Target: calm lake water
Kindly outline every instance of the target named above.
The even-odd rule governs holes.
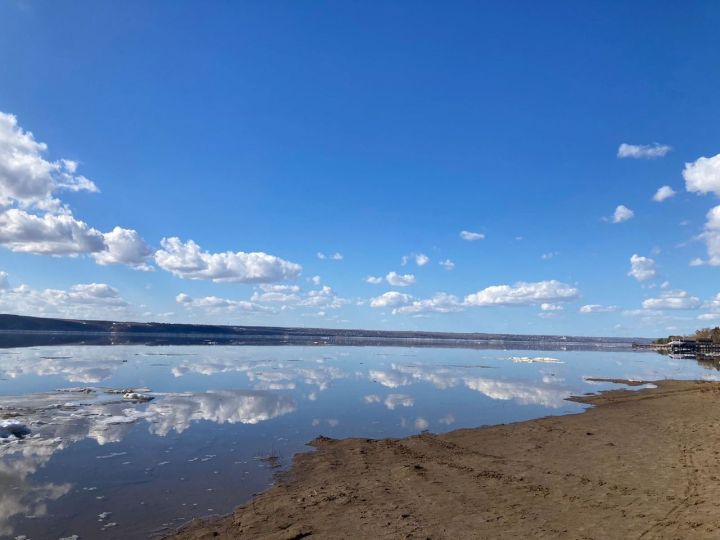
[[[579,412],[584,406],[566,401],[565,397],[619,386],[588,381],[590,377],[652,380],[667,378],[718,379],[716,371],[690,360],[675,360],[652,353],[626,352],[570,352],[352,347],[122,346],[67,346],[0,350],[0,418],[7,425],[9,416],[27,425],[31,433],[23,438],[0,437],[0,537],[37,539],[82,538],[142,538],[163,534],[196,516],[225,513],[271,485],[274,473],[288,466],[294,453],[310,450],[305,443],[320,435],[332,437],[401,437],[427,430],[434,432]],[[154,398],[147,402],[131,401],[117,391],[132,390]]]

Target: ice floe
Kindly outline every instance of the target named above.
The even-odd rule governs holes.
[[[563,364],[564,362],[556,358],[548,357],[511,357],[511,360],[516,363],[534,363],[557,364]]]

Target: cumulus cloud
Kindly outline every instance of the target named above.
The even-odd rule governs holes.
[[[149,270],[153,269],[147,262],[153,252],[136,231],[117,227],[110,232],[104,234],[82,221],[75,218],[70,211],[66,210],[58,214],[48,213],[37,215],[20,208],[11,208],[0,213],[0,244],[12,251],[39,255],[66,256],[91,255],[100,265],[123,264],[139,270]]]
[[[650,159],[662,157],[666,155],[672,150],[671,146],[663,144],[655,143],[643,145],[638,145],[623,143],[619,146],[616,157],[621,158]]]
[[[429,263],[430,262],[430,258],[426,255],[421,253],[422,254],[416,254],[415,257],[415,261],[417,266],[423,266]]]
[[[383,278],[379,276],[367,276],[365,279],[366,283],[373,284],[379,284],[383,283]]]
[[[48,161],[44,156],[47,150],[47,144],[36,141],[32,133],[23,130],[18,124],[15,116],[0,112],[0,208],[0,233],[0,244],[13,251],[43,255],[62,256],[92,255],[99,264],[125,264],[137,269],[146,270],[150,269],[146,261],[152,252],[135,231],[118,227],[112,231],[104,234],[73,216],[72,211],[55,196],[60,191],[81,191],[98,192],[97,187],[91,180],[77,173],[78,162],[66,159]]]
[[[463,230],[458,234],[462,240],[469,241],[476,241],[485,239],[485,234],[464,230]]]
[[[389,291],[379,296],[371,299],[370,306],[376,308],[392,308],[405,305],[411,302],[413,297],[411,295],[394,291]]]
[[[670,186],[664,185],[657,190],[652,199],[653,201],[658,202],[662,202],[676,195],[676,193]]]
[[[610,219],[613,223],[620,223],[632,219],[635,215],[633,210],[623,205],[618,205]]]
[[[583,314],[604,313],[617,312],[617,306],[608,305],[592,304],[584,305],[578,311]]]
[[[347,299],[339,297],[331,287],[327,286],[323,286],[321,289],[308,291],[305,297],[299,303],[300,306],[326,309],[337,309],[350,302]]]
[[[629,276],[633,277],[638,281],[645,281],[656,276],[655,261],[650,258],[633,254],[630,259],[631,267],[630,271],[628,273]]]
[[[455,268],[455,264],[452,260],[448,259],[439,262],[439,264],[444,268],[449,271],[453,270]]]
[[[706,244],[708,256],[707,264],[714,266],[720,266],[720,206],[716,206],[708,212],[704,228],[704,232],[699,237],[704,240]]]
[[[260,288],[262,292],[255,291],[251,298],[251,302],[264,302],[290,304],[300,301],[300,297],[298,294],[300,290],[300,287],[296,285],[279,285],[261,284]]]
[[[16,203],[24,207],[34,206],[46,209],[59,206],[59,201],[53,198],[54,193],[61,190],[74,191],[98,191],[94,183],[86,177],[76,174],[78,165],[75,161],[64,159],[49,161],[43,157],[47,150],[47,144],[36,141],[32,132],[24,131],[18,124],[17,119],[14,115],[0,112],[0,204],[5,205]]]
[[[136,230],[115,227],[112,231],[103,235],[105,249],[92,255],[99,265],[106,265],[123,264],[142,271],[149,271],[154,269],[147,263],[153,252]]]
[[[441,313],[459,312],[464,309],[463,303],[455,296],[440,291],[428,299],[416,299],[410,298],[405,305],[398,306],[392,310],[393,315],[403,314]]]
[[[161,244],[162,248],[155,253],[155,262],[161,268],[179,277],[189,279],[207,279],[215,282],[236,283],[255,283],[272,282],[295,278],[299,275],[302,268],[299,264],[289,262],[278,257],[261,252],[231,252],[211,253],[204,251],[192,239],[185,243],[176,237],[162,239]]]
[[[698,309],[702,304],[699,298],[692,296],[687,292],[683,290],[675,290],[661,293],[658,297],[645,299],[642,303],[643,309],[650,310],[661,310],[665,309],[678,310],[689,310]]]
[[[257,291],[252,294],[251,302],[272,303],[282,304],[282,309],[294,306],[322,309],[338,309],[351,301],[338,296],[332,288],[326,285],[321,288],[302,293],[299,286],[293,285],[269,285],[265,284],[260,286],[262,292]],[[317,315],[324,316],[325,312],[321,312]]]
[[[685,181],[687,191],[703,194],[710,193],[720,196],[720,153],[710,158],[702,157],[691,163],[686,163],[682,174]]]
[[[74,255],[99,252],[105,249],[104,237],[100,232],[81,221],[76,219],[69,213],[55,215],[47,214],[41,217],[16,208],[12,208],[0,214],[0,243],[12,251],[48,255]]]
[[[333,254],[329,255],[326,254],[322,252],[318,252],[317,254],[317,258],[321,260],[331,260],[340,261],[344,259],[343,255],[337,252]]]
[[[228,312],[265,312],[272,311],[268,308],[257,304],[253,302],[242,300],[233,300],[222,298],[215,296],[209,296],[198,298],[194,298],[185,293],[181,293],[176,296],[176,302],[186,307],[204,310],[211,312],[227,311]]]
[[[2,272],[2,288],[0,288],[0,311],[23,315],[64,317],[69,318],[127,317],[129,310],[129,304],[120,295],[118,290],[106,284],[94,283],[73,285],[68,290],[54,289],[35,289],[27,285],[11,287],[8,281],[7,274]]]
[[[436,313],[445,313],[461,311],[464,309],[464,305],[460,299],[455,296],[442,292],[437,293],[430,298],[426,299],[418,299],[408,294],[401,293],[394,291],[389,291],[375,298],[371,299],[370,306],[376,308],[392,308],[392,315],[409,314]]]
[[[465,297],[465,304],[473,306],[512,305],[528,305],[546,303],[568,302],[576,299],[579,295],[578,289],[570,285],[554,280],[536,282],[519,282],[512,285],[499,285],[491,286]]]
[[[386,280],[390,285],[394,286],[405,287],[411,285],[415,283],[415,276],[411,274],[407,274],[401,275],[391,270],[386,276]]]

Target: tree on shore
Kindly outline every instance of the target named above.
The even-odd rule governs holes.
[[[716,327],[712,328],[703,328],[695,331],[693,335],[686,336],[687,339],[710,339],[715,344],[720,344],[720,327]],[[668,343],[671,341],[671,337],[666,337],[664,338],[658,338],[653,342],[658,345],[663,345]]]
[[[712,328],[706,328],[700,329],[695,332],[694,339],[711,339],[713,343],[720,343],[720,327],[716,327]]]

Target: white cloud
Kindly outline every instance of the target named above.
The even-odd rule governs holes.
[[[261,284],[260,288],[262,292],[255,291],[250,300],[254,302],[279,303],[286,304],[298,302],[301,298],[298,294],[301,288],[297,285],[285,285]]]
[[[715,310],[719,310],[720,312],[720,293],[719,293],[709,301],[706,306]]]
[[[616,157],[622,158],[649,159],[663,157],[669,153],[672,149],[672,146],[657,143],[653,143],[648,145],[636,145],[623,143],[619,146]]]
[[[430,262],[430,258],[426,255],[421,253],[422,254],[416,254],[415,257],[415,261],[417,266],[423,266],[429,263]]]
[[[383,278],[379,276],[367,276],[365,279],[366,282],[370,284],[380,284],[383,282]]]
[[[293,293],[298,293],[300,290],[300,286],[296,285],[269,284],[268,284],[262,284],[258,287],[265,292]]]
[[[322,289],[309,291],[304,299],[299,302],[299,306],[328,309],[337,309],[346,304],[350,301],[338,296],[330,286],[323,286]]]
[[[406,305],[412,301],[412,296],[407,294],[394,291],[389,291],[379,296],[371,299],[370,307],[379,308],[396,307]]]
[[[320,285],[321,281],[321,277],[318,275],[316,275],[312,277],[311,276],[310,281],[315,285]]]
[[[592,304],[584,305],[578,311],[583,314],[602,313],[608,313],[617,311],[617,306],[608,305]]]
[[[716,206],[707,213],[707,219],[705,224],[704,231],[700,236],[705,242],[707,247],[708,258],[707,263],[713,266],[720,266],[720,206]]]
[[[653,201],[658,202],[662,202],[676,195],[676,193],[670,186],[664,185],[657,190],[652,199]]]
[[[650,258],[633,254],[630,259],[631,269],[628,273],[629,276],[633,277],[638,281],[645,281],[656,276],[655,261]]]
[[[231,252],[211,253],[201,250],[200,246],[191,240],[184,244],[178,237],[164,238],[161,242],[162,249],[155,252],[155,262],[163,269],[179,277],[189,279],[208,279],[216,282],[239,283],[254,283],[271,282],[295,278],[299,275],[302,268],[299,264],[289,262],[278,257],[261,252]]]
[[[542,260],[549,260],[559,255],[559,252],[555,251],[554,252],[550,252],[542,254],[541,257]]]
[[[687,310],[698,309],[701,305],[699,298],[692,296],[687,292],[682,290],[662,292],[659,297],[651,298],[647,299],[642,302],[643,309],[650,310],[661,310],[665,309],[680,310]]]
[[[420,430],[424,430],[428,428],[429,427],[429,423],[426,419],[422,417],[417,417],[414,423],[414,425],[415,429]]]
[[[154,269],[147,263],[152,255],[152,250],[145,242],[135,230],[116,227],[112,231],[103,235],[105,246],[105,250],[92,254],[98,264],[103,265],[123,264],[139,270],[148,271]]]
[[[705,313],[700,315],[696,318],[699,320],[706,321],[712,321],[719,320],[720,318],[720,313]]]
[[[710,158],[701,157],[692,163],[686,163],[682,174],[685,180],[687,191],[705,194],[710,193],[720,196],[720,153]]]
[[[61,190],[74,191],[98,191],[94,183],[82,175],[77,175],[77,162],[62,159],[52,162],[44,159],[43,155],[47,150],[47,144],[36,141],[32,133],[24,131],[18,124],[15,115],[0,112],[0,205],[7,205],[17,203],[24,207],[34,206],[45,209],[59,207],[60,202],[53,198],[54,193]]]
[[[623,205],[618,205],[615,210],[613,216],[609,219],[614,223],[620,223],[628,220],[634,218],[634,211],[627,207]]]
[[[542,303],[540,306],[541,310],[547,312],[557,311],[561,311],[565,308],[561,305],[549,303]]]
[[[551,303],[572,301],[580,295],[578,289],[570,285],[554,280],[537,282],[519,282],[512,285],[499,285],[491,286],[465,297],[466,305],[479,306],[506,305],[523,305],[540,304],[546,302]]]
[[[485,239],[485,234],[464,230],[459,233],[460,238],[466,241],[476,241]]]
[[[208,296],[200,298],[194,298],[184,293],[181,293],[176,296],[176,302],[186,307],[205,310],[211,312],[225,311],[232,312],[268,312],[270,309],[252,302],[241,300],[231,300],[213,296]]]
[[[318,252],[317,254],[317,258],[321,260],[331,260],[340,261],[344,259],[343,255],[337,252],[331,255],[326,255],[326,254],[322,252]]]
[[[410,295],[393,291],[389,291],[378,297],[371,299],[370,306],[376,308],[392,308],[392,315],[399,315],[403,314],[410,315],[429,313],[446,313],[462,311],[465,307],[462,301],[458,297],[442,292],[437,293],[428,299],[417,299]]]
[[[407,274],[401,275],[393,271],[386,274],[386,280],[390,285],[395,286],[405,287],[411,285],[415,283],[415,276],[411,274]]]
[[[148,270],[147,259],[151,254],[151,250],[135,231],[117,227],[111,232],[104,234],[73,216],[68,206],[54,196],[58,191],[99,191],[94,183],[82,175],[77,175],[78,163],[67,158],[51,162],[42,157],[47,150],[47,145],[35,140],[33,134],[19,127],[15,116],[0,112],[0,206],[5,207],[0,209],[0,243],[13,251],[56,256],[73,256],[91,253],[99,264],[125,264],[137,269]]]
[[[282,304],[282,309],[286,309],[292,306],[307,307],[317,309],[337,309],[350,302],[348,299],[342,298],[337,295],[332,288],[326,285],[317,290],[311,290],[304,294],[300,292],[300,287],[295,285],[261,285],[262,292],[255,291],[250,298],[251,302],[270,303]],[[320,312],[315,315],[325,316],[325,312]]]
[[[96,318],[100,317],[117,318],[126,318],[130,312],[129,305],[120,295],[116,289],[106,284],[94,283],[73,285],[68,290],[52,289],[34,289],[27,285],[21,285],[17,287],[11,287],[7,279],[7,274],[2,272],[3,286],[0,290],[0,311],[22,315],[62,317],[69,318]]]
[[[99,232],[82,221],[75,219],[69,212],[57,215],[47,214],[41,217],[29,213],[20,209],[12,208],[0,214],[0,243],[12,251],[48,255],[74,255],[99,252],[105,249],[104,236]]]
[[[428,299],[409,299],[406,305],[396,307],[392,312],[394,315],[403,314],[440,313],[446,313],[462,311],[464,308],[463,303],[455,296],[440,291]]]
[[[444,268],[449,271],[453,270],[455,268],[455,264],[452,260],[448,259],[439,262],[439,264]]]

